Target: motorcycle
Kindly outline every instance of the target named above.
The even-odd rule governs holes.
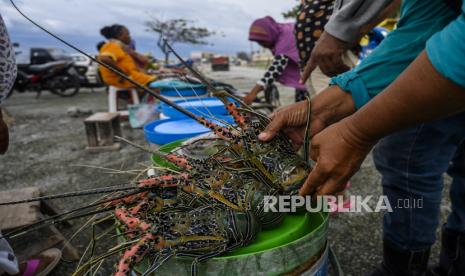
[[[73,62],[64,60],[60,61],[54,61],[36,65],[18,65],[18,73],[13,89],[19,92],[30,91],[36,91],[39,97],[42,90],[48,90],[52,93],[64,97],[70,97],[76,95],[80,89],[81,77],[75,68]]]

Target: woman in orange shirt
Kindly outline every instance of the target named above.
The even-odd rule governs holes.
[[[135,81],[143,85],[147,85],[151,82],[157,79],[157,75],[150,75],[145,72],[143,68],[149,63],[149,59],[130,48],[131,39],[129,31],[125,26],[115,24],[113,25],[102,28],[100,32],[108,41],[100,48],[99,59],[101,61],[115,69],[116,69],[128,76]],[[131,83],[123,79],[114,73],[104,67],[100,67],[101,74],[103,79],[106,84],[120,88],[131,88],[134,86]]]

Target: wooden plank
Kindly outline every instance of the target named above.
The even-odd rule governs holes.
[[[94,147],[98,145],[98,139],[97,128],[96,123],[92,122],[85,122],[85,126],[86,134],[88,145],[90,147]]]
[[[12,205],[0,206],[0,230],[6,230],[15,228],[31,224],[40,220],[40,202],[31,202],[31,203],[27,203]],[[0,202],[8,202],[14,200],[21,200],[33,198],[40,196],[40,192],[38,188],[34,187],[28,187],[28,188],[9,190],[0,192]]]
[[[108,122],[119,116],[119,113],[102,112],[98,112],[85,119],[85,122]]]
[[[95,153],[111,151],[117,151],[121,149],[121,144],[119,143],[114,143],[113,145],[109,146],[104,146],[90,147],[86,147],[86,151],[90,152],[91,153]]]
[[[46,201],[44,200],[40,202],[40,210],[42,214],[45,214],[49,216],[54,216],[60,214],[57,207],[51,202],[53,201]],[[67,227],[71,227],[72,226],[71,222],[67,221],[64,221],[60,223]]]
[[[63,249],[62,253],[64,258],[71,261],[78,261],[80,258],[79,253],[54,225],[51,225],[49,228],[58,238],[62,240],[62,245],[59,247]],[[42,219],[46,218],[42,215],[41,219]]]
[[[114,139],[113,128],[111,121],[106,122],[98,122],[97,125],[98,132],[100,140],[99,142],[99,146],[108,146],[113,145],[114,141]]]

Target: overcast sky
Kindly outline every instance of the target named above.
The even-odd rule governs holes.
[[[247,39],[247,34],[250,23],[255,19],[269,14],[279,21],[283,20],[281,13],[290,9],[296,4],[297,0],[16,0],[17,5],[31,18],[51,31],[62,36],[74,44],[89,52],[96,52],[95,47],[96,43],[104,39],[99,34],[100,27],[116,23],[126,25],[130,30],[139,51],[144,52],[150,51],[159,56],[159,52],[155,44],[157,36],[153,33],[146,32],[144,22],[153,15],[163,19],[182,18],[196,20],[196,24],[201,27],[206,27],[218,33],[224,33],[224,37],[217,35],[209,39],[213,46],[197,46],[175,45],[185,57],[192,50],[207,50],[219,53],[233,54],[241,50],[250,51],[251,46]],[[24,49],[33,46],[41,46],[66,48],[32,25],[19,15],[7,0],[0,0],[0,12],[7,25],[12,40],[21,44]]]

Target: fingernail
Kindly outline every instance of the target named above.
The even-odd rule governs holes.
[[[269,136],[268,134],[263,132],[264,133],[260,133],[258,137],[260,140],[267,140]]]

